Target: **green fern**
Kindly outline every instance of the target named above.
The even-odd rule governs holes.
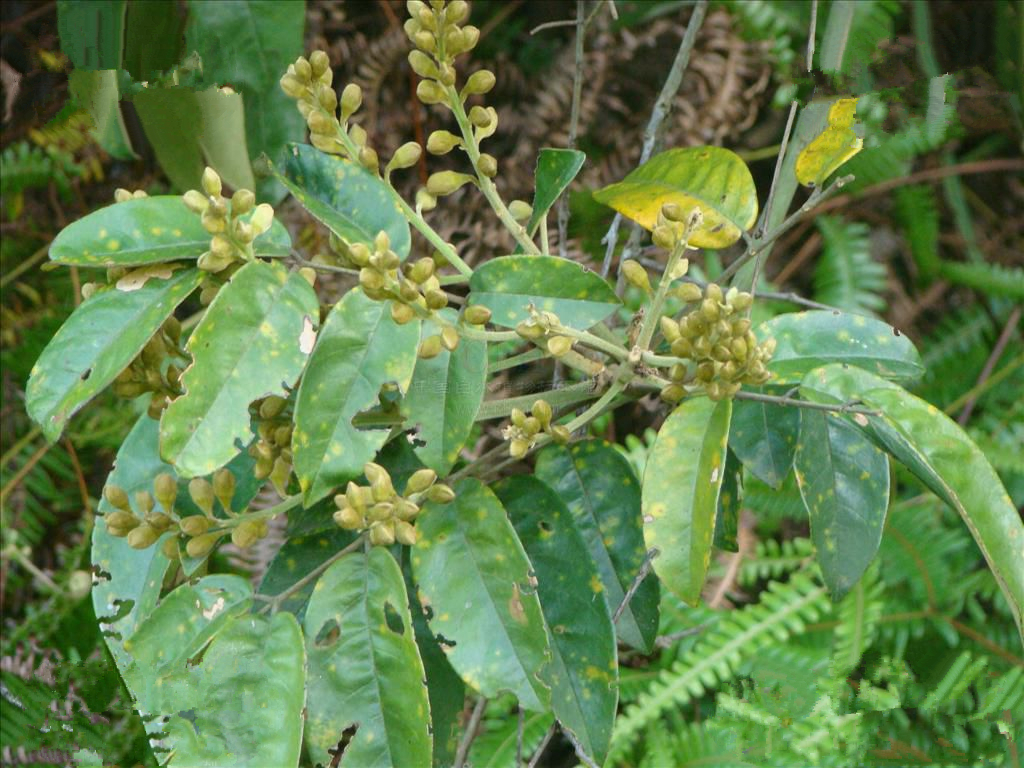
[[[943,278],[951,282],[971,288],[991,296],[1003,296],[1018,300],[1024,300],[1024,268],[1003,266],[984,262],[958,262],[946,261],[941,264],[940,273]]]
[[[518,736],[518,717],[509,707],[507,711],[498,712],[484,719],[480,734],[474,741],[470,750],[469,763],[476,768],[517,768],[516,759]],[[548,713],[525,712],[522,742],[523,756],[527,759],[539,745],[553,721],[553,717]]]
[[[886,282],[885,267],[872,259],[868,227],[860,222],[846,222],[841,217],[820,216],[816,223],[824,239],[823,254],[817,265],[814,276],[815,296],[817,301],[854,312],[869,313],[883,309],[885,304],[880,294],[884,291]]]
[[[878,579],[878,565],[877,560],[837,606],[835,612],[839,622],[834,632],[834,645],[832,659],[831,675],[836,678],[846,677],[858,667],[864,654],[873,643],[878,621],[882,613],[884,603],[882,593],[884,586]]]
[[[899,188],[894,191],[895,217],[903,231],[912,255],[922,278],[927,281],[935,279],[939,273],[941,262],[938,251],[939,221],[938,201],[932,187],[924,185],[914,185]]]

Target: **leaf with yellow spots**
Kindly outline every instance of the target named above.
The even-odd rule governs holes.
[[[345,752],[345,760],[353,766],[431,768],[430,711],[423,666],[414,638],[405,583],[397,562],[386,548],[374,548],[367,552],[353,552],[339,559],[320,577],[306,611],[304,622],[309,671],[307,687],[308,707],[305,743],[312,762],[327,765],[344,729],[357,723],[358,727]]]
[[[549,446],[539,453],[535,469],[536,476],[553,489],[567,506],[596,566],[599,582],[591,588],[601,593],[610,613],[614,615],[643,565],[646,553],[642,528],[640,484],[628,460],[604,439],[580,440],[569,446]],[[651,653],[659,624],[659,591],[657,579],[652,573],[642,581],[627,606],[623,609],[615,626],[618,640],[645,653]]]
[[[749,471],[761,481],[776,489],[780,487],[792,468],[800,425],[798,408],[751,400],[741,400],[734,403],[729,442],[730,449]],[[783,396],[789,388],[775,387],[762,387],[754,391],[774,396]]]
[[[846,419],[818,410],[805,409],[800,415],[800,434],[795,459],[795,472],[802,499],[809,516],[811,535],[824,581],[834,602],[841,600],[859,580],[877,553],[885,523],[889,500],[890,475],[888,457]]]
[[[717,506],[713,544],[716,548],[735,553],[739,551],[737,537],[743,498],[743,465],[732,450],[732,431],[730,431],[730,445],[727,454],[722,485]],[[736,406],[734,403],[734,422],[735,424]]]
[[[290,535],[270,562],[257,590],[259,594],[272,597],[287,590],[338,552],[353,542],[356,534],[339,528],[332,518],[333,511],[337,509],[332,500],[326,499],[312,508],[329,527],[304,535]],[[310,583],[292,594],[281,604],[278,609],[294,613],[301,622],[314,585]]]
[[[806,373],[820,366],[832,363],[843,363],[859,367],[888,379],[913,380],[925,373],[920,356],[913,343],[896,329],[879,320],[866,316],[834,311],[814,310],[779,315],[763,323],[754,330],[760,344],[774,338],[777,346],[767,367],[773,375],[772,382],[778,384],[799,383]]]
[[[309,355],[301,349],[300,340],[307,322],[319,320],[319,304],[313,289],[298,272],[289,274],[280,264],[255,261],[242,268],[220,290],[186,344],[194,360],[181,379],[185,393],[170,404],[161,418],[161,455],[183,476],[207,475],[229,462],[251,439],[249,404],[268,395],[284,396],[302,372]]]
[[[552,256],[513,255],[492,259],[477,267],[470,280],[469,305],[485,305],[492,313],[491,323],[510,328],[529,318],[531,304],[536,310],[554,312],[565,326],[580,329],[586,329],[601,321],[614,311],[621,303],[611,286],[596,273],[573,261]]]
[[[180,196],[168,195],[133,199],[105,207],[71,223],[59,233],[50,246],[49,258],[53,263],[90,268],[129,267],[179,261],[195,261],[210,247],[211,235],[201,226],[200,217],[186,208]],[[259,258],[283,258],[290,253],[291,240],[286,227],[275,219],[270,230],[256,238],[253,243],[254,254]]]
[[[302,380],[296,401],[295,428],[292,441],[295,469],[308,506],[362,473],[363,467],[383,446],[388,434],[386,429],[359,429],[352,423],[357,414],[378,405],[381,387],[394,382],[402,392],[407,391],[415,367],[420,324],[418,320],[398,326],[391,317],[387,302],[372,301],[359,288],[348,292],[334,307],[324,324]]]
[[[665,586],[690,606],[698,603],[710,560],[719,494],[723,483],[728,436],[732,409],[732,400],[713,402],[706,398],[693,398],[684,401],[667,419],[660,430],[645,467],[642,496],[645,539],[648,547],[657,547],[660,553],[653,563],[655,571]]]
[[[197,269],[181,270],[169,279],[152,279],[136,290],[128,292],[112,289],[98,291],[75,310],[45,348],[33,368],[26,389],[26,407],[29,414],[41,427],[49,441],[56,441],[70,417],[111,383],[133,360],[173,312],[200,284],[203,275]]]
[[[570,730],[597,765],[603,764],[611,738],[617,705],[618,664],[615,637],[609,609],[605,601],[597,598],[592,585],[600,583],[595,565],[566,505],[549,486],[532,476],[523,475],[507,478],[493,489],[505,507],[534,569],[541,608],[548,630],[553,659],[548,675],[552,686],[551,707],[562,726]]]
[[[868,437],[908,468],[925,486],[959,513],[980,548],[1004,595],[1024,641],[1024,524],[1000,479],[985,456],[963,429],[934,406],[907,392],[897,385],[859,369],[832,364],[809,373],[801,385],[801,394],[809,400],[828,403],[841,403],[856,398],[868,408],[880,411],[880,416],[856,415],[855,422]]]
[[[806,146],[797,157],[795,167],[796,178],[801,185],[812,187],[819,186],[841,166],[863,149],[863,142],[854,129],[857,98],[843,98],[832,104],[828,113],[828,124],[824,131]]]
[[[595,200],[609,206],[649,230],[653,229],[662,206],[669,203],[678,204],[686,214],[699,207],[703,215],[703,223],[690,235],[689,244],[697,248],[720,249],[735,243],[756,221],[758,209],[757,193],[749,168],[738,155],[727,149],[710,146],[701,146],[668,150],[657,155],[627,175],[622,181],[601,189],[594,194]]]
[[[465,479],[455,485],[455,500],[447,504],[427,503],[416,524],[420,537],[411,553],[413,574],[421,604],[429,605],[428,625],[445,645],[449,662],[467,684],[489,699],[504,691],[514,693],[522,707],[535,711],[547,710],[551,697],[546,675],[551,653],[538,597],[531,583],[531,564],[500,501],[492,491],[475,479]]]

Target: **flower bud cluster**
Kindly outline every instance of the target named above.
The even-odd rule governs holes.
[[[252,243],[259,236],[270,229],[273,223],[274,209],[267,203],[256,205],[254,192],[240,188],[229,200],[222,195],[222,178],[209,166],[204,171],[201,182],[202,190],[189,190],[183,196],[184,203],[192,211],[200,215],[203,227],[211,235],[210,248],[199,257],[197,264],[199,268],[211,273],[219,273],[238,263],[250,261],[254,258]]]
[[[776,346],[773,338],[759,345],[751,329],[750,320],[742,316],[752,305],[752,295],[731,287],[724,295],[720,286],[711,282],[703,290],[695,283],[686,283],[673,290],[673,294],[694,306],[679,322],[666,315],[660,319],[662,333],[671,346],[672,355],[692,364],[675,364],[670,370],[671,383],[662,390],[662,398],[670,402],[678,402],[686,393],[684,385],[700,384],[710,399],[717,400],[734,397],[743,383],[761,385],[771,377],[766,367]]]
[[[139,199],[148,197],[148,195],[143,189],[133,191],[123,188],[116,188],[114,194],[115,203],[119,203],[134,199]]]
[[[180,382],[182,370],[172,362],[165,365],[168,358],[186,358],[186,353],[180,348],[181,336],[181,325],[172,315],[142,349],[140,354],[115,378],[111,390],[119,397],[133,399],[147,393],[152,393],[148,413],[151,418],[159,419],[162,411],[170,401],[182,393]]]
[[[200,477],[190,480],[188,491],[193,502],[203,513],[199,515],[180,515],[175,508],[178,497],[177,480],[169,472],[155,476],[152,492],[140,489],[134,496],[134,509],[126,491],[119,486],[108,484],[103,491],[104,498],[115,509],[104,517],[108,532],[114,536],[124,538],[133,549],[149,548],[165,533],[172,534],[163,541],[161,552],[169,559],[178,559],[180,553],[179,544],[183,545],[188,555],[195,558],[207,556],[222,536],[229,535],[236,546],[246,548],[268,534],[267,520],[261,518],[223,519],[214,515],[214,502],[218,501],[225,512],[231,517],[235,515],[231,507],[236,485],[235,477],[228,469],[220,469],[211,482]]]
[[[293,457],[291,447],[293,424],[287,400],[278,396],[270,396],[258,401],[255,405],[257,416],[257,439],[248,449],[249,455],[256,459],[254,474],[256,478],[262,480],[268,477],[281,495],[287,495],[287,486],[292,474]]]
[[[547,433],[556,444],[561,445],[567,443],[572,435],[566,426],[552,423],[552,408],[546,400],[539,399],[533,403],[529,416],[518,408],[513,409],[510,415],[510,424],[505,427],[502,434],[509,443],[510,457],[521,458],[534,446],[541,435]]]
[[[364,467],[364,473],[370,485],[364,487],[350,481],[344,493],[333,497],[338,510],[332,515],[336,523],[345,530],[367,531],[370,543],[375,546],[388,546],[396,542],[411,546],[417,541],[415,522],[424,502],[449,503],[455,495],[449,486],[438,483],[436,473],[429,469],[422,469],[412,474],[400,496],[394,488],[390,474],[384,467],[370,461]]]
[[[562,328],[559,318],[553,312],[533,310],[530,319],[520,322],[515,329],[519,336],[544,348],[553,356],[557,358],[562,357],[570,351],[574,343],[574,339],[558,332]]]

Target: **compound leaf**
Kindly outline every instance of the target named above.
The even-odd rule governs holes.
[[[683,401],[664,423],[649,456],[644,474],[642,498],[645,539],[648,547],[657,547],[661,552],[654,562],[654,568],[664,585],[688,604],[697,605],[710,561],[719,495],[723,480],[732,404],[730,400],[714,402],[706,398],[694,398]]]
[[[690,236],[689,245],[699,248],[721,249],[734,243],[755,223],[758,209],[757,194],[750,171],[741,158],[730,150],[711,146],[667,150],[657,155],[627,175],[622,181],[599,190],[594,195],[595,200],[611,207],[649,230],[653,229],[662,206],[668,203],[678,204],[685,213],[698,207],[703,214],[703,222]]]
[[[56,440],[70,417],[112,382],[132,361],[178,306],[202,281],[202,272],[187,268],[165,279],[152,279],[136,290],[107,289],[99,291],[76,309],[45,348],[34,366],[26,388],[26,407],[29,414],[41,427],[49,441]]]
[[[544,449],[538,457],[534,473],[557,493],[569,509],[595,563],[603,588],[602,593],[610,613],[614,615],[641,568],[646,554],[642,529],[640,485],[628,461],[605,440],[588,440],[574,443],[567,447],[552,446]],[[640,585],[616,623],[616,631],[620,641],[645,652],[650,652],[658,629],[659,617],[658,611],[659,593],[657,580],[649,575]]]
[[[492,323],[506,327],[514,327],[520,322],[529,318],[531,305],[538,311],[554,312],[565,326],[581,329],[589,328],[611,314],[620,303],[614,291],[602,277],[573,261],[552,256],[511,255],[493,259],[476,268],[470,280],[469,305],[484,305],[492,311]]]
[[[345,751],[345,759],[354,765],[376,768],[431,766],[430,713],[423,666],[416,646],[404,580],[398,564],[386,549],[374,548],[367,552],[353,552],[341,558],[321,576],[307,608],[304,623],[309,664],[308,717],[305,741],[313,761],[327,766],[344,730],[355,724],[357,728]]]
[[[292,443],[295,469],[308,506],[323,497],[332,489],[360,475],[363,467],[383,445],[388,433],[385,429],[359,430],[352,421],[361,412],[375,406],[382,386],[393,382],[403,391],[407,390],[413,374],[419,337],[419,321],[397,326],[391,317],[387,302],[372,301],[359,288],[348,292],[335,306],[326,320],[299,388],[295,411],[295,426]]]
[[[508,690],[517,696],[522,707],[539,712],[549,707],[551,694],[544,680],[550,653],[544,622],[531,573],[531,565],[501,503],[492,491],[475,479],[464,479],[455,486],[456,499],[446,505],[427,503],[416,525],[419,535],[411,560],[420,603],[428,617],[428,624],[446,651],[450,663],[468,685],[489,698]]]
[[[161,454],[184,476],[208,474],[230,461],[251,439],[249,403],[268,395],[288,396],[288,389],[298,378],[313,347],[314,330],[319,318],[318,300],[310,284],[299,273],[290,273],[278,264],[255,261],[238,270],[221,289],[186,344],[194,360],[181,379],[185,392],[167,407],[161,420]]]

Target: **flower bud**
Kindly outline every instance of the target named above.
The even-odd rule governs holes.
[[[475,127],[482,128],[487,128],[491,123],[492,119],[490,114],[484,107],[478,106],[473,106],[469,112],[469,120]]]
[[[361,513],[349,506],[336,510],[332,516],[335,523],[340,527],[346,530],[356,530],[364,527],[364,520]]]
[[[279,84],[283,92],[290,98],[299,99],[305,95],[307,88],[295,74],[287,73],[280,79]]]
[[[208,532],[211,526],[211,520],[203,515],[191,515],[180,519],[179,526],[182,532],[189,537],[195,537],[200,536]]]
[[[321,109],[333,116],[338,106],[338,97],[332,88],[328,87],[322,87],[318,90],[317,101]]]
[[[393,515],[393,504],[385,501],[373,505],[367,512],[366,518],[371,522],[381,522],[390,519]]]
[[[545,329],[532,321],[523,321],[516,325],[515,329],[518,335],[528,340],[535,340],[545,336]]]
[[[417,97],[423,104],[428,105],[436,104],[444,102],[446,97],[444,89],[436,82],[432,80],[421,80],[417,86],[416,93]]]
[[[427,184],[427,189],[430,194],[436,197],[445,196],[451,194],[473,179],[471,176],[453,171],[443,171],[432,174],[428,179]]]
[[[487,153],[481,153],[476,166],[482,175],[488,178],[494,178],[497,174],[498,170],[497,161],[493,156]]]
[[[660,392],[661,399],[669,403],[677,403],[685,397],[686,393],[685,389],[680,385],[676,383],[672,383],[663,388]]]
[[[556,425],[551,428],[550,432],[553,442],[559,445],[563,445],[569,442],[571,438],[571,433],[567,427],[563,425]]]
[[[253,232],[257,236],[269,230],[272,226],[274,219],[274,210],[272,206],[266,203],[257,206],[249,222]]]
[[[367,146],[362,146],[359,151],[357,158],[361,165],[372,173],[377,173],[379,170],[379,159],[375,150]]]
[[[130,511],[130,505],[128,496],[124,489],[118,486],[109,484],[104,487],[103,492],[104,498],[114,507],[121,510]]]
[[[680,338],[680,331],[678,323],[672,318],[664,314],[659,320],[660,329],[667,342],[672,343]]]
[[[159,533],[162,533],[168,529],[173,521],[169,516],[161,512],[153,511],[145,515],[145,523],[147,524]]]
[[[395,527],[393,522],[389,520],[387,521],[378,523],[370,528],[369,535],[370,543],[375,546],[389,546],[394,543],[395,539],[394,531]]]
[[[296,76],[301,80],[308,83],[312,78],[313,74],[310,62],[304,56],[299,56],[296,60],[293,65]]]
[[[445,504],[451,502],[455,497],[455,493],[449,486],[440,483],[436,483],[427,490],[426,495],[428,500],[435,503]]]
[[[422,78],[431,79],[436,79],[440,76],[438,70],[431,58],[426,54],[419,50],[413,50],[408,55],[408,60],[411,67],[416,74]],[[434,37],[428,33],[420,33],[432,39]]]
[[[416,164],[419,160],[423,150],[417,142],[407,142],[398,148],[388,164],[388,169],[401,169],[410,167]]]
[[[189,492],[190,496],[194,502],[206,515],[213,516],[213,505],[215,496],[213,487],[210,482],[203,478],[193,478],[189,484]]]
[[[526,455],[530,447],[530,441],[520,438],[513,438],[510,442],[509,449],[509,453],[512,458],[521,458]]]
[[[242,522],[233,529],[231,533],[231,540],[234,545],[243,549],[250,547],[260,539],[261,527],[258,521],[250,519]]]
[[[140,524],[139,518],[129,511],[123,511],[119,510],[105,515],[104,519],[108,530],[112,535],[120,537],[124,536]]]
[[[312,77],[319,78],[330,69],[330,61],[326,52],[321,50],[316,50],[311,53],[309,57],[309,62],[311,69]]]
[[[135,504],[137,512],[144,515],[150,512],[154,507],[154,499],[150,492],[146,490],[138,490],[135,495]]]
[[[721,303],[724,297],[721,287],[715,283],[709,283],[705,289],[705,297],[711,299],[716,302]]]
[[[233,216],[243,215],[252,210],[255,204],[255,195],[251,190],[243,189],[238,189],[231,198],[231,212]]]
[[[448,302],[447,297],[443,291],[436,289],[430,289],[425,292],[425,298],[428,308],[435,311],[446,307]]]
[[[442,155],[446,154],[456,147],[462,145],[462,139],[447,131],[443,130],[435,130],[429,136],[427,142],[427,151],[434,155]]]
[[[341,114],[342,120],[347,120],[352,114],[358,110],[362,103],[362,92],[360,87],[354,83],[350,83],[343,89],[341,99]]]
[[[669,226],[656,226],[652,233],[652,240],[655,245],[666,250],[671,250],[676,246],[677,238],[675,231]]]
[[[226,229],[227,223],[223,215],[215,211],[212,206],[201,214],[201,224],[208,233],[213,234],[223,233]]]
[[[709,298],[705,298],[701,305],[700,310],[701,315],[710,323],[714,323],[720,316],[721,312],[719,304],[714,300]]]
[[[213,549],[221,535],[220,533],[207,533],[191,539],[186,546],[186,551],[189,557],[194,558],[202,558],[208,555]]]
[[[412,42],[421,50],[431,54],[435,53],[437,47],[436,36],[430,32],[420,28],[409,36]]]
[[[435,483],[437,479],[436,471],[426,468],[417,471],[412,474],[408,480],[405,489],[405,495],[424,492]]]
[[[508,206],[509,212],[516,221],[521,223],[529,220],[533,212],[532,206],[524,201],[516,199],[511,201]]]
[[[432,359],[442,352],[442,341],[440,335],[432,335],[423,340],[419,347],[418,353],[418,357],[422,359]]]
[[[174,477],[168,473],[159,473],[154,480],[154,490],[156,499],[163,509],[169,511],[173,506],[177,495],[178,489],[177,483]]]
[[[472,325],[485,325],[491,318],[492,313],[488,308],[482,305],[473,305],[466,308],[463,313],[464,320]]]
[[[462,90],[463,98],[469,95],[485,94],[492,90],[496,83],[496,79],[494,73],[485,69],[474,72],[467,80]]]
[[[458,348],[459,340],[459,335],[454,326],[445,326],[440,333],[442,344],[447,351],[453,351]]]
[[[392,301],[390,310],[392,318],[397,325],[404,325],[410,322],[416,318],[416,314],[412,307],[407,304]]]
[[[549,427],[552,416],[552,409],[550,405],[546,400],[539,399],[532,404],[531,413],[536,419],[540,427],[546,431]]]
[[[203,172],[201,182],[204,191],[211,197],[220,197],[222,190],[222,185],[221,178],[212,167],[206,167]]]
[[[731,306],[737,311],[744,311],[750,308],[753,302],[753,297],[750,293],[742,292],[736,295],[731,302]]]
[[[208,197],[197,190],[189,190],[182,197],[184,203],[193,213],[202,214],[210,205]]]
[[[570,337],[564,336],[555,336],[548,340],[547,349],[554,357],[561,357],[568,353],[572,347],[573,341]]]
[[[661,209],[661,213],[667,221],[676,222],[681,222],[685,220],[686,214],[681,207],[681,206],[675,203],[665,203]]]
[[[127,542],[130,547],[140,550],[150,547],[158,538],[159,534],[154,528],[147,524],[142,524],[131,531],[127,536]]]
[[[620,268],[626,280],[646,293],[651,294],[652,290],[648,274],[644,268],[635,260],[628,260],[623,262]]]
[[[272,419],[279,415],[283,410],[287,402],[284,398],[275,395],[271,395],[262,400],[259,407],[259,414],[262,419]]]
[[[674,290],[676,296],[686,303],[694,303],[702,299],[703,293],[698,285],[694,283],[684,283]]]
[[[215,473],[213,477],[213,486],[214,494],[225,510],[231,510],[231,504],[235,493],[236,485],[236,480],[231,471],[226,468],[222,468]]]
[[[176,536],[170,536],[165,539],[161,546],[161,552],[168,560],[175,561],[180,559],[180,553],[178,545],[178,540]]]
[[[411,546],[415,544],[417,539],[417,533],[415,528],[411,523],[397,519],[394,523],[394,528],[395,540],[399,543],[407,546]]]

